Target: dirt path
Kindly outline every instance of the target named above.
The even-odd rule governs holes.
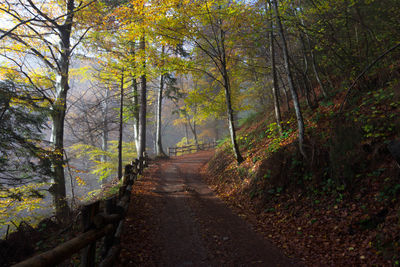
[[[284,256],[280,251],[253,230],[251,226],[229,209],[207,186],[203,181],[199,172],[204,163],[212,156],[212,152],[201,152],[195,154],[187,155],[166,161],[161,161],[151,167],[143,179],[138,181],[133,190],[131,206],[126,221],[122,242],[123,249],[120,256],[120,266],[253,266],[293,266],[293,261]]]

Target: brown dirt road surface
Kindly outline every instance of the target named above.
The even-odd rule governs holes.
[[[255,231],[252,226],[237,215],[214,194],[203,181],[199,169],[213,156],[213,151],[205,151],[161,161],[152,164],[146,171],[143,177],[136,182],[133,189],[131,203],[126,219],[121,242],[122,248],[120,256],[119,266],[296,266],[295,261],[286,257],[276,248]]]

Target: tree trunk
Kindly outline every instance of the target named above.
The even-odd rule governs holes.
[[[166,155],[163,150],[162,145],[161,125],[163,123],[161,122],[162,108],[163,93],[164,85],[164,74],[162,74],[160,80],[160,87],[158,92],[157,101],[156,120],[156,152],[157,156],[162,157],[166,157]],[[163,49],[164,51],[164,46]]]
[[[306,102],[309,108],[312,109],[313,109],[313,105],[310,96],[310,89],[307,83],[306,79],[306,75],[303,73],[298,73],[298,80],[299,86],[301,82],[303,88],[306,99]]]
[[[227,71],[226,60],[225,44],[224,42],[225,38],[225,34],[222,28],[222,24],[220,21],[221,53],[221,61],[222,73],[224,84],[226,102],[227,114],[229,128],[232,146],[238,164],[242,163],[244,160],[240,152],[236,139],[236,133],[234,123],[234,119],[232,106],[231,102],[230,85],[229,76]]]
[[[291,110],[290,105],[290,101],[289,94],[288,94],[286,86],[282,78],[281,74],[279,74],[279,78],[281,82],[282,86],[285,96],[286,103],[287,107],[288,112],[289,111]]]
[[[109,103],[110,91],[107,87],[106,89],[105,100],[103,106],[102,113],[103,117],[102,138],[102,150],[104,151],[108,151],[108,139],[109,135],[108,122],[108,117],[107,117],[109,109]],[[107,161],[107,157],[104,155],[102,155],[101,160],[102,162],[106,162]]]
[[[138,151],[139,147],[139,100],[138,85],[136,80],[137,79],[132,77],[132,96],[133,116],[133,138],[135,142],[136,149],[136,153]]]
[[[102,125],[102,138],[101,136],[102,142],[101,147],[104,152],[108,152],[108,145],[109,133],[108,122],[109,102],[110,92],[109,88],[106,88],[105,97],[105,99],[103,103],[102,112]],[[100,159],[104,163],[108,161],[108,157],[106,155],[102,155]],[[102,179],[101,183],[104,184],[107,182],[107,177],[103,179]]]
[[[186,141],[186,145],[189,145],[189,141],[188,130],[188,123],[185,123],[185,133]]]
[[[65,21],[63,25],[57,28],[60,36],[59,50],[60,52],[58,64],[55,88],[56,92],[56,97],[52,109],[51,117],[52,121],[51,141],[54,153],[52,163],[54,174],[54,183],[50,191],[54,198],[54,202],[56,210],[56,216],[60,218],[66,217],[69,213],[69,209],[66,197],[66,193],[64,167],[64,121],[65,123],[67,93],[69,89],[69,62],[71,50],[70,40],[72,28],[74,12],[74,0],[68,0]]]
[[[50,191],[53,196],[53,201],[55,206],[56,212],[56,216],[59,218],[63,218],[67,216],[69,212],[69,209],[66,197],[65,176],[64,171],[64,147],[63,143],[64,131],[64,124],[66,105],[66,92],[62,92],[57,98],[57,104],[52,107],[52,112],[51,116],[52,122],[52,132],[51,141],[53,148],[53,152],[52,165],[54,173],[54,182],[50,189]]]
[[[313,104],[310,98],[311,86],[312,86],[311,83],[308,83],[309,80],[307,74],[308,76],[308,58],[306,53],[306,49],[304,41],[304,38],[301,32],[300,35],[300,39],[302,50],[304,65],[302,74],[300,71],[299,73],[302,77],[302,84],[303,84],[306,95],[306,98],[307,104],[311,110],[312,108],[313,110]]]
[[[134,140],[136,148],[136,151],[138,151],[139,145],[139,112],[138,91],[138,87],[137,80],[135,74],[132,74],[132,96],[133,116],[133,130]],[[133,43],[131,46],[131,52],[133,59],[135,55],[135,47]],[[136,62],[132,62],[133,68],[134,69],[136,69]]]
[[[142,64],[143,72],[140,79],[141,83],[139,95],[139,132],[139,137],[138,144],[139,142],[138,151],[138,157],[141,171],[143,167],[143,158],[145,150],[146,142],[146,110],[147,106],[146,99],[147,89],[146,72],[145,74],[146,66],[146,62],[144,58]],[[140,48],[143,54],[145,53],[145,36],[143,35],[140,41]]]
[[[308,75],[309,63],[307,53],[307,48],[305,43],[303,34],[301,32],[300,35],[300,40],[303,54],[304,64],[303,72],[302,74],[306,91],[306,95],[309,106],[312,110],[318,106],[318,100],[316,96],[315,92],[313,88],[312,83]],[[314,103],[311,102],[310,97],[310,93],[311,93],[314,99]]]
[[[133,116],[133,138],[135,142],[136,149],[136,153],[138,151],[139,147],[139,100],[138,85],[136,79],[137,78],[132,77],[132,96]]]
[[[328,97],[325,87],[320,78],[319,71],[318,73],[315,57],[314,52],[312,48],[311,47],[311,42],[309,37],[307,33],[306,35],[307,41],[309,49],[310,49],[311,61],[314,74],[318,83],[320,87],[320,89],[325,99],[326,98]]]
[[[196,124],[195,117],[193,117],[193,127],[192,125],[191,120],[189,116],[189,115],[186,114],[186,116],[187,124],[185,125],[189,125],[189,127],[192,133],[193,137],[195,141],[195,145],[198,146],[198,139],[197,135]],[[186,142],[188,145],[188,133],[186,131],[187,142]]]
[[[271,68],[273,81],[273,85],[272,89],[274,101],[274,106],[276,122],[279,130],[279,133],[282,135],[281,117],[279,100],[278,95],[278,89],[279,91],[276,69],[275,55],[274,40],[274,34],[273,27],[272,12],[271,3],[269,3],[269,7],[271,16],[270,25],[270,37],[269,35],[270,46]],[[267,6],[265,2],[265,9],[267,13],[268,11]]]
[[[121,75],[120,94],[121,92],[120,101],[120,105],[119,124],[119,130],[118,149],[118,179],[121,180],[122,178],[122,167],[123,169],[122,162],[122,149],[123,129],[123,111],[124,91],[124,71],[123,69]]]
[[[229,128],[232,146],[235,154],[236,159],[238,164],[242,163],[244,160],[240,153],[238,145],[236,141],[236,135],[234,123],[233,112],[231,104],[231,100],[230,89],[228,84],[226,84],[224,89],[225,89],[226,104],[227,108],[227,113]],[[228,77],[224,77],[225,80]]]
[[[274,9],[279,32],[280,36],[282,40],[284,62],[285,70],[286,70],[289,87],[292,95],[294,107],[296,115],[298,125],[298,129],[299,133],[298,136],[300,153],[306,158],[306,154],[305,154],[303,145],[304,143],[304,123],[302,114],[299,102],[297,93],[294,86],[293,81],[292,75],[289,62],[289,58],[287,45],[283,28],[280,18],[279,13],[278,7],[277,0],[272,0]]]
[[[196,125],[196,121],[194,117],[193,122],[193,133],[195,141],[196,148],[197,146],[198,148],[199,144],[198,139]]]

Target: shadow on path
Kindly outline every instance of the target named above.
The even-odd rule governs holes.
[[[125,227],[125,233],[123,237],[123,249],[121,253],[121,266],[248,266],[295,266],[294,261],[286,257],[268,241],[254,231],[251,226],[229,209],[205,184],[200,174],[200,169],[214,153],[209,151],[177,157],[167,161],[162,161],[152,166],[152,170],[136,186],[141,187],[140,192],[133,192],[133,198]],[[146,179],[149,179],[145,187]],[[131,244],[136,242],[136,246]]]

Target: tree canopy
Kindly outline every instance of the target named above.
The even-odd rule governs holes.
[[[312,162],[314,158],[309,121],[304,121],[304,112],[313,112],[332,97],[347,94],[339,118],[346,110],[346,101],[354,102],[355,88],[372,87],[395,82],[392,71],[380,80],[370,77],[383,69],[395,70],[398,62],[400,4],[398,0],[274,0],[252,1],[123,0],[119,1],[93,0],[5,0],[0,3],[0,190],[15,184],[36,181],[51,181],[55,207],[59,216],[67,214],[66,174],[72,177],[73,169],[95,170],[95,174],[102,177],[113,176],[116,162],[122,162],[122,154],[142,159],[145,151],[163,155],[166,145],[173,146],[181,140],[193,140],[195,144],[205,140],[224,139],[239,165],[247,160],[242,137],[236,137],[240,120],[252,113],[262,112],[274,118],[279,135],[276,139],[282,142],[289,130],[282,120],[282,112],[291,120],[296,119],[296,140],[304,161]],[[72,149],[79,150],[82,161],[67,156]],[[120,159],[115,158],[116,139],[119,139]]]

